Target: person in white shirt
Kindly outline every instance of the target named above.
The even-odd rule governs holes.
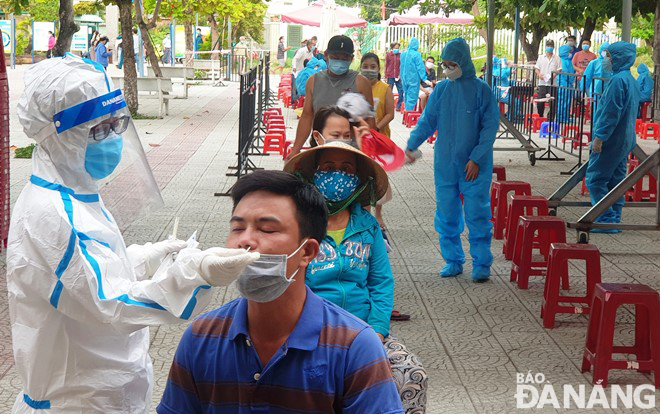
[[[554,40],[547,40],[546,45],[545,54],[539,57],[535,66],[537,78],[539,79],[538,83],[539,89],[539,100],[548,97],[556,97],[556,87],[552,87],[552,72],[559,71],[561,68],[561,61],[558,56],[554,53]],[[549,121],[553,121],[556,110],[556,103],[553,99],[550,103],[550,111],[548,117]],[[545,101],[537,102],[537,109],[540,117],[544,117],[545,111]]]
[[[304,61],[312,59],[314,56],[313,52],[315,47],[313,41],[305,40],[303,46],[296,53],[293,58],[292,63],[292,68],[295,76],[304,69]]]
[[[163,52],[163,63],[165,64],[169,64],[172,62],[171,57],[171,41],[170,36],[168,33],[165,38],[164,38],[162,42]]]

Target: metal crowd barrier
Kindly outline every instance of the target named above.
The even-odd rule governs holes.
[[[264,53],[258,64],[247,72],[240,75],[239,125],[238,148],[236,165],[228,167],[230,171],[225,175],[238,178],[250,172],[259,169],[249,157],[253,156],[262,156],[263,139],[262,132],[266,133],[263,124],[263,113],[270,105],[269,97],[270,93],[269,86],[269,67],[270,53]],[[215,196],[229,196],[233,185],[227,191],[214,193]]]

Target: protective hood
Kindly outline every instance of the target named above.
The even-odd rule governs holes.
[[[572,51],[572,47],[568,45],[562,45],[559,49],[559,57],[562,59],[570,59],[570,55]]]
[[[501,62],[499,58],[495,57],[493,59],[493,63],[495,67],[499,66]]]
[[[635,62],[636,56],[636,46],[631,43],[621,41],[613,44],[609,47],[609,52],[611,56],[612,64],[612,69],[615,74],[621,71],[628,70],[632,67]]]
[[[27,136],[38,142],[33,155],[33,175],[47,183],[64,186],[79,194],[97,194],[102,187],[101,194],[110,210],[113,205],[122,204],[131,207],[123,210],[134,219],[141,213],[160,207],[163,202],[162,198],[120,89],[116,89],[102,66],[89,60],[68,54],[63,57],[44,60],[32,66],[26,71],[24,92],[19,101],[17,111],[19,120]],[[122,221],[130,217],[116,216]]]
[[[605,51],[609,50],[610,45],[608,44],[610,43],[604,43],[599,47],[598,59],[602,60],[602,52]]]
[[[418,51],[419,47],[419,42],[417,38],[415,37],[413,37],[410,42],[408,49],[408,51]]]
[[[642,63],[637,67],[637,71],[640,76],[648,76],[650,72],[649,71],[648,67],[644,64]]]
[[[98,187],[92,177],[84,173],[85,156],[90,125],[82,124],[62,131],[66,126],[66,119],[55,121],[56,115],[65,114],[65,110],[79,106],[90,100],[106,95],[113,90],[112,80],[106,76],[103,67],[91,61],[78,58],[72,55],[67,55],[61,58],[48,59],[31,66],[26,72],[24,77],[25,87],[24,92],[18,103],[17,111],[19,120],[27,136],[37,141],[38,145],[33,154],[33,173],[48,181],[64,185],[77,191],[97,193]],[[122,97],[118,106],[125,104]],[[106,114],[101,119],[110,117]]]
[[[467,79],[476,77],[476,72],[470,56],[469,46],[465,40],[461,37],[454,39],[447,43],[442,52],[442,60],[451,61],[457,63],[460,67],[463,75],[458,79]]]
[[[314,57],[309,60],[306,66],[306,68],[314,69],[317,65],[318,67],[320,63],[318,59]]]

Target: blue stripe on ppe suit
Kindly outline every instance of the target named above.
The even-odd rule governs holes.
[[[402,54],[400,65],[400,72],[404,90],[405,102],[405,110],[412,111],[417,103],[419,97],[420,83],[427,80],[427,76],[424,62],[421,55],[418,51],[419,47],[419,42],[417,38],[413,37],[407,51]]]
[[[566,88],[573,88],[574,84],[574,77],[561,74],[558,77],[559,92],[558,95],[558,121],[564,123],[570,123],[570,113],[574,92]],[[561,72],[571,74],[575,73],[571,58],[572,46],[564,45],[559,48],[559,56],[561,59],[562,65]]]
[[[584,74],[582,86],[583,90],[588,91],[588,94],[591,98],[595,92],[599,96],[603,90],[603,80],[597,79],[592,85],[592,81],[594,78],[611,78],[612,72],[604,71],[602,66],[603,58],[602,53],[608,50],[610,46],[608,43],[603,43],[599,49],[598,58],[590,62],[585,71]]]
[[[611,56],[614,74],[607,84],[594,118],[594,126],[592,137],[603,141],[601,152],[597,154],[592,152],[590,156],[586,176],[586,183],[591,195],[592,204],[597,203],[626,176],[627,157],[634,147],[636,142],[635,135],[635,123],[640,93],[637,83],[630,73],[630,69],[635,62],[636,54],[636,46],[626,42],[618,42],[611,45],[609,49]],[[620,222],[624,198],[622,197],[616,204],[596,220],[602,222],[615,223]]]
[[[640,102],[651,102],[652,94],[654,86],[654,80],[650,75],[648,67],[644,64],[640,64],[637,69],[639,75],[637,79],[637,82],[640,89]]]
[[[476,77],[466,40],[459,38],[449,42],[443,50],[442,59],[457,63],[461,68],[462,76],[455,81],[445,80],[437,84],[419,121],[408,142],[408,149],[415,150],[437,130],[439,134],[435,146],[434,165],[437,209],[435,219],[435,227],[440,235],[440,244],[443,257],[447,262],[464,263],[465,258],[461,244],[460,235],[464,229],[463,209],[469,232],[470,252],[476,266],[491,266],[493,258],[490,248],[492,235],[489,189],[492,179],[493,157],[493,146],[499,124],[498,106],[494,95],[486,83]],[[477,180],[466,182],[464,169],[470,159],[480,167]],[[459,197],[461,193],[465,196],[463,208]]]

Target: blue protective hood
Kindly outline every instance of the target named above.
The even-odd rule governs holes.
[[[408,49],[409,52],[411,50],[418,51],[419,47],[419,42],[417,38],[415,37],[413,37],[410,42]]]
[[[636,46],[631,43],[621,41],[610,45],[609,52],[611,56],[613,73],[617,73],[621,71],[628,70],[634,65],[636,57]]]
[[[493,61],[494,66],[498,66],[500,63],[500,59],[496,57],[495,58],[494,56]]]
[[[451,61],[456,63],[461,67],[462,75],[460,79],[476,78],[476,71],[471,59],[469,47],[465,40],[461,37],[454,39],[447,43],[442,52],[442,60]]]
[[[310,59],[309,60],[307,64],[306,67],[307,68],[313,69],[320,64],[318,59],[314,57]]]
[[[637,69],[638,74],[641,76],[649,75],[649,71],[648,67],[644,64],[643,63],[639,65]]]
[[[559,48],[559,57],[562,59],[570,59],[570,55],[572,51],[572,47],[569,45],[564,45]]]

